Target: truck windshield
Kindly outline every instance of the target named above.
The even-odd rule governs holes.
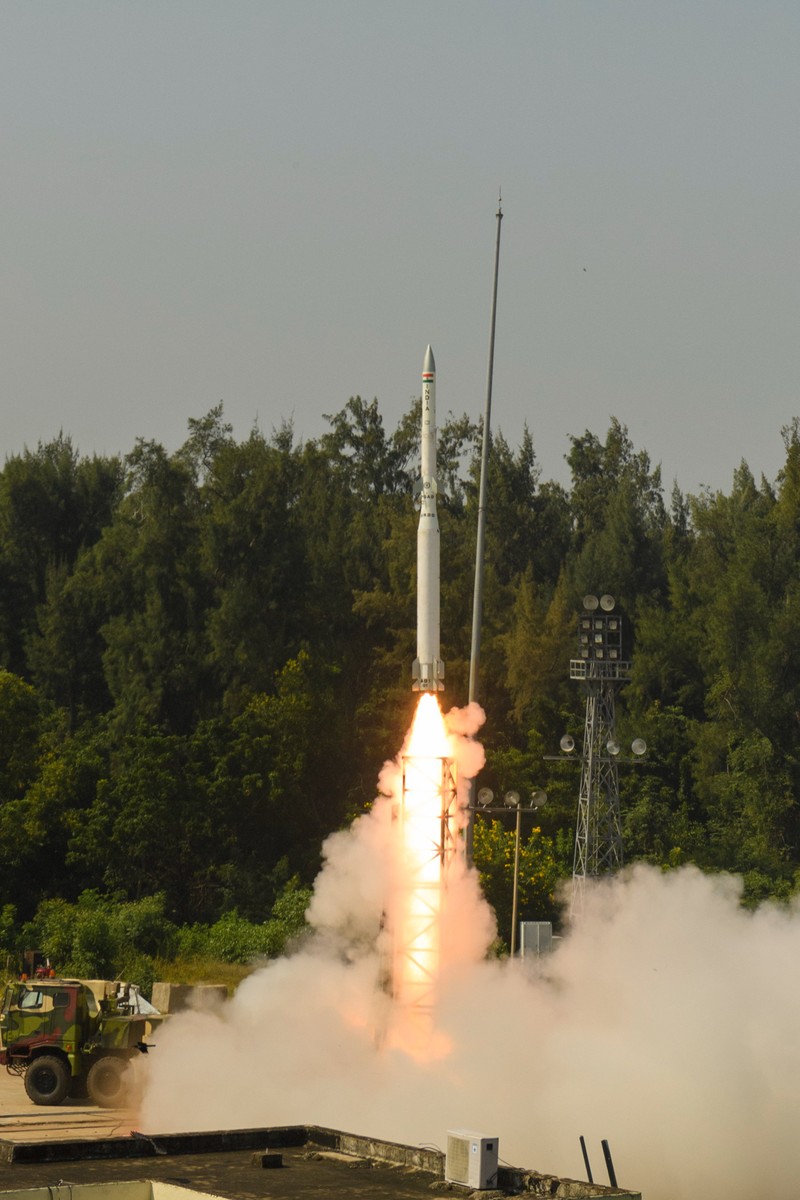
[[[24,989],[19,996],[19,1007],[26,1010],[40,1008],[43,1002],[43,992],[31,989]]]

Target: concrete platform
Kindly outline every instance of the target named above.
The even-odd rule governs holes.
[[[299,1127],[143,1136],[136,1133],[136,1110],[104,1110],[78,1099],[51,1108],[34,1105],[26,1095],[22,1079],[0,1070],[0,1194],[32,1191],[29,1200],[41,1200],[34,1190],[47,1189],[46,1200],[74,1200],[75,1185],[109,1184],[104,1195],[98,1190],[93,1200],[115,1200],[113,1184],[142,1180],[159,1181],[213,1196],[249,1200],[329,1200],[335,1194],[338,1200],[419,1200],[439,1191],[467,1197],[470,1190],[444,1182],[444,1162],[442,1153],[315,1127]],[[474,1193],[481,1197],[526,1193],[564,1200],[623,1197],[627,1200],[642,1200],[638,1193],[554,1177],[526,1169],[500,1167],[497,1191]],[[257,1164],[266,1151],[281,1153],[283,1168],[266,1170]]]
[[[438,1191],[467,1197],[471,1190],[444,1181],[444,1157],[439,1151],[398,1144],[327,1129],[294,1126],[281,1128],[162,1135],[0,1142],[0,1200],[7,1193],[9,1200],[75,1200],[76,1188],[95,1187],[79,1200],[134,1200],[132,1191],[121,1186],[132,1181],[159,1182],[205,1195],[243,1200],[328,1200],[334,1195],[342,1200],[421,1200]],[[474,1194],[486,1198],[522,1194],[552,1197],[556,1200],[594,1200],[618,1198],[641,1200],[639,1193],[559,1178],[517,1168],[500,1167],[497,1189]],[[154,1200],[166,1194],[154,1186],[147,1194]]]

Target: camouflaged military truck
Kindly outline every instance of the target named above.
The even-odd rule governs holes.
[[[102,1107],[118,1107],[125,1104],[128,1082],[125,1074],[132,1058],[148,1050],[146,1039],[164,1018],[141,995],[134,985],[105,981],[46,978],[23,979],[7,988],[0,1012],[0,1062],[9,1072],[23,1075],[27,1094],[36,1105],[58,1105],[68,1096],[86,1096]]]

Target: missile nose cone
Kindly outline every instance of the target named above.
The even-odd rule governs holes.
[[[430,345],[427,346],[423,366],[423,373],[435,373],[435,362],[432,350]]]

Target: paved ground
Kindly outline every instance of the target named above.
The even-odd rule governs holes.
[[[137,1124],[135,1111],[101,1109],[84,1100],[67,1099],[63,1104],[51,1107],[34,1105],[27,1096],[22,1078],[8,1073],[0,1066],[0,1139],[34,1141],[72,1137],[97,1137],[113,1133],[124,1137]]]

